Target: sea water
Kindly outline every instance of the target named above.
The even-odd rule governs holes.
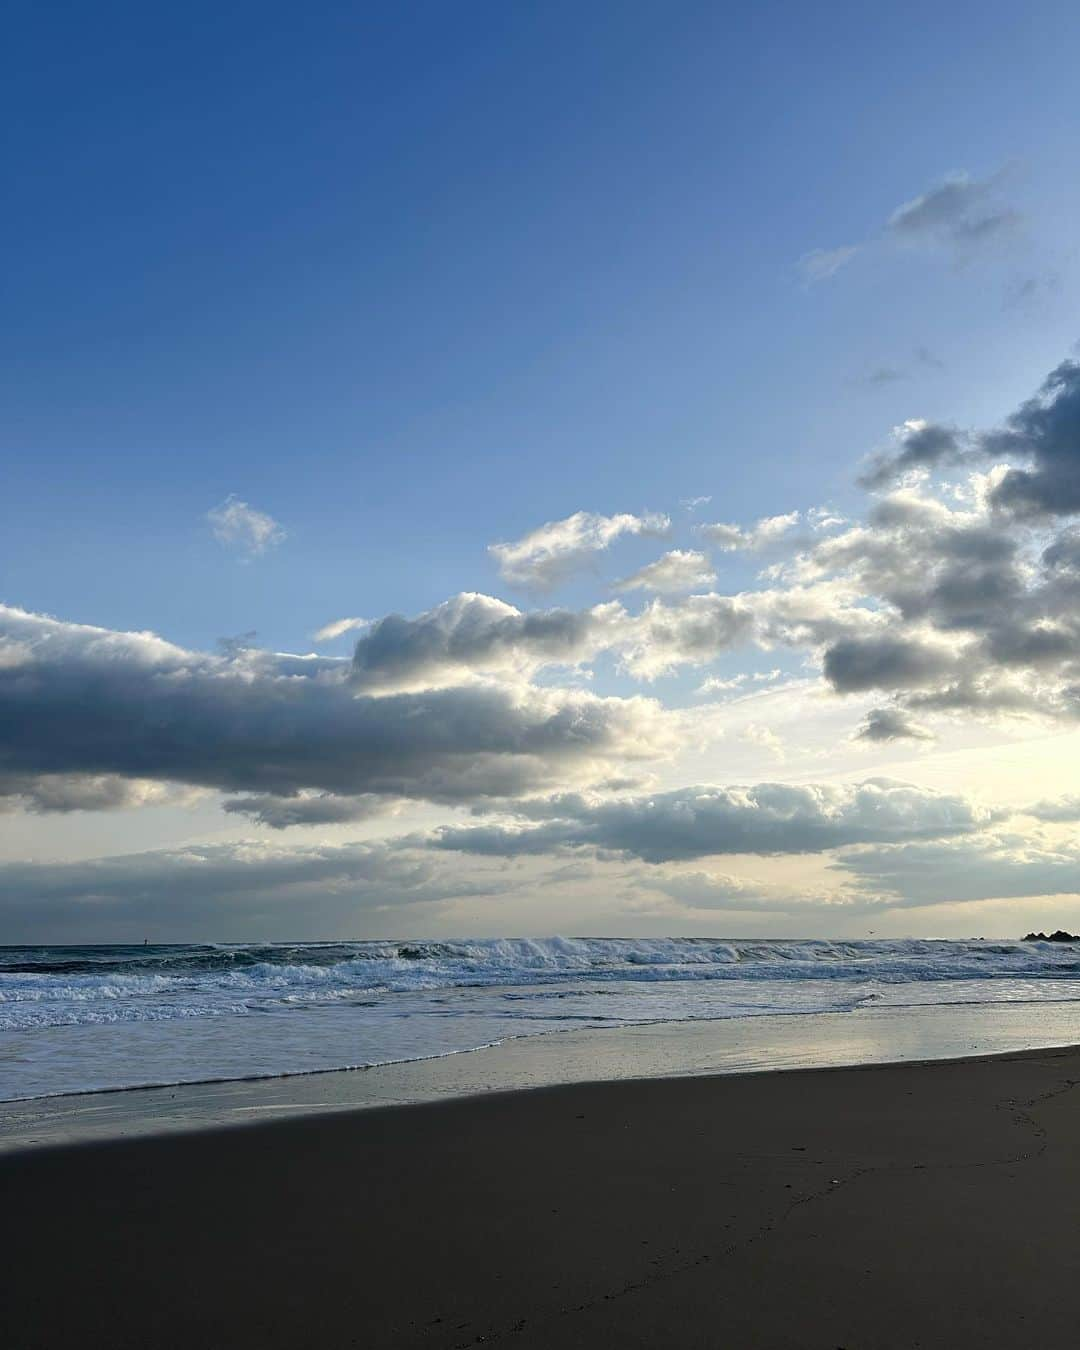
[[[881,940],[531,939],[0,948],[0,1101],[135,1086],[279,1076],[426,1059],[472,1050],[515,1038],[580,1029],[796,1014],[808,1017],[879,1007],[1063,1003],[1080,1000],[1080,948],[1050,942]]]

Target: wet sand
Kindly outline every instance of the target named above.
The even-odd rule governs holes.
[[[0,1160],[4,1344],[16,1350],[226,1347],[451,1347],[502,1343],[508,1347],[800,1347],[844,1348],[1074,1346],[1078,1319],[1071,1299],[1080,1261],[1080,1050],[1041,1051],[990,1060],[584,1084],[409,1106],[311,1116],[253,1126],[7,1155]]]

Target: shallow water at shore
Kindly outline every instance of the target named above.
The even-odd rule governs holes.
[[[966,1058],[1080,1044],[1080,1001],[1051,1003],[955,1004],[949,1006],[867,1007],[851,1013],[761,1017],[581,1030],[518,1039],[470,1053],[372,1067],[361,1071],[330,1071],[256,1080],[241,1080],[79,1094],[0,1103],[0,1151],[205,1129],[298,1115],[420,1103],[579,1082],[763,1072]]]

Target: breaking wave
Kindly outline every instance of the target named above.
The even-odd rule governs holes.
[[[981,980],[1080,979],[1080,954],[1069,945],[1033,942],[890,940],[830,941],[556,938],[542,939],[235,944],[177,946],[0,948],[0,1029],[122,1021],[184,1019],[265,1011],[270,1004],[284,1007],[444,989],[657,983],[800,981],[888,985]]]

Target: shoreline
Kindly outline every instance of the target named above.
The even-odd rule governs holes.
[[[1058,1003],[933,1005],[859,1009],[852,1012],[655,1023],[626,1027],[552,1032],[445,1055],[351,1069],[329,1069],[277,1076],[129,1087],[0,1102],[0,1156],[37,1149],[243,1126],[264,1120],[412,1105],[574,1084],[750,1075],[974,1061],[1080,1047],[1080,1001]]]
[[[6,1208],[6,1323],[19,1350],[180,1350],[198,1344],[269,1350],[302,1344],[448,1350],[495,1342],[511,1350],[628,1347],[892,1350],[1074,1345],[1076,1320],[1066,1290],[1080,1260],[1074,1219],[1080,1200],[1080,1047],[947,1060],[578,1083],[291,1118],[0,1157]]]

